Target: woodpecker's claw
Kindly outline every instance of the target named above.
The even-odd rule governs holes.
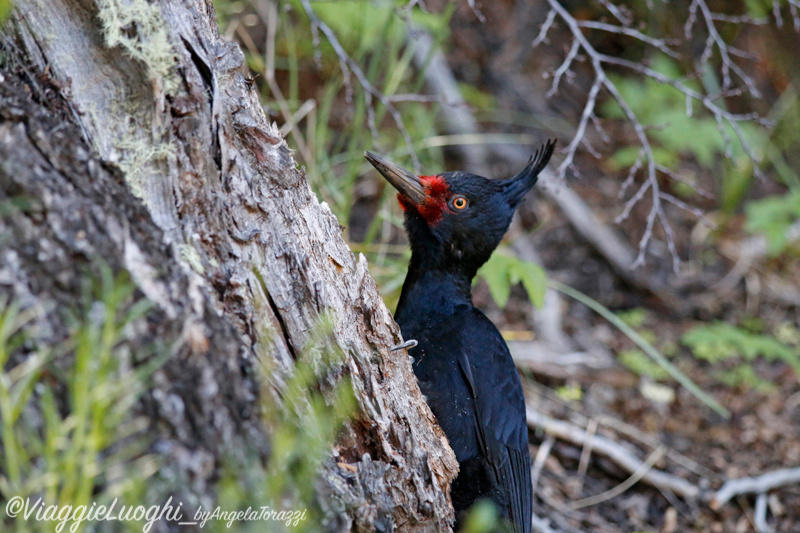
[[[394,347],[390,348],[390,351],[397,351],[403,349],[408,349],[416,347],[418,345],[418,341],[417,341],[413,339],[409,339],[403,343]]]

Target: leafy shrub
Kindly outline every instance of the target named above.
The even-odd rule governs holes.
[[[763,235],[767,240],[769,256],[777,256],[786,250],[788,245],[787,232],[790,226],[800,221],[800,187],[784,196],[772,196],[749,202],[745,208],[747,217],[746,227],[748,231]]]
[[[547,286],[547,279],[544,269],[537,264],[519,259],[500,249],[494,253],[490,259],[479,271],[476,279],[480,278],[485,280],[492,296],[497,305],[502,308],[506,305],[510,295],[511,287],[520,282],[526,290],[531,301],[535,306],[540,308],[543,304],[545,294]]]
[[[682,339],[683,343],[689,347],[695,356],[712,364],[727,362],[734,363],[733,369],[719,372],[717,378],[730,385],[750,385],[762,388],[768,384],[758,377],[752,368],[752,362],[760,357],[770,361],[782,361],[789,365],[800,380],[800,346],[791,346],[780,341],[773,336],[753,333],[743,328],[720,322],[698,326],[685,333]]]

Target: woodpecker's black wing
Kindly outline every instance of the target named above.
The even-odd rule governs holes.
[[[452,487],[454,505],[463,509],[481,497],[491,498],[520,533],[530,533],[532,509],[532,490],[524,398],[519,378],[506,344],[496,327],[477,308],[464,306],[461,310],[434,324],[403,332],[405,337],[418,339],[420,345],[410,353],[416,358],[413,367],[429,405],[449,439],[461,466],[461,470]]]
[[[470,386],[474,394],[480,431],[484,433],[486,454],[503,486],[508,488],[509,517],[521,533],[531,531],[532,490],[525,404],[519,377],[506,343],[493,323],[478,310],[474,308],[463,332],[466,341],[460,361],[465,373],[471,372]]]

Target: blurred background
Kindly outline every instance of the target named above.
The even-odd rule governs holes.
[[[546,138],[558,138],[559,147],[535,194],[529,195],[500,250],[480,272],[474,291],[476,304],[501,328],[519,365],[529,402],[537,514],[558,531],[800,531],[800,487],[797,483],[710,502],[710,495],[730,480],[800,465],[800,69],[800,3],[796,0],[491,1],[319,1],[215,0],[222,33],[241,44],[268,114],[280,127],[318,197],[336,213],[352,251],[365,254],[389,308],[394,309],[410,258],[395,193],[363,159],[364,150],[378,151],[421,175],[461,169],[495,178],[513,175]]]

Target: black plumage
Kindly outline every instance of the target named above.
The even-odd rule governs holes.
[[[433,176],[417,176],[369,151],[365,156],[398,191],[412,250],[410,265],[395,316],[405,339],[415,339],[419,344],[409,352],[413,358],[412,366],[428,404],[448,438],[460,464],[460,470],[450,489],[457,515],[482,498],[492,499],[503,517],[510,521],[519,533],[531,531],[532,493],[525,407],[521,384],[507,346],[498,330],[484,314],[473,306],[470,287],[478,268],[488,260],[507,230],[517,205],[531,188],[552,154],[555,142],[547,142],[520,173],[508,180],[491,180],[464,172],[451,172]]]

